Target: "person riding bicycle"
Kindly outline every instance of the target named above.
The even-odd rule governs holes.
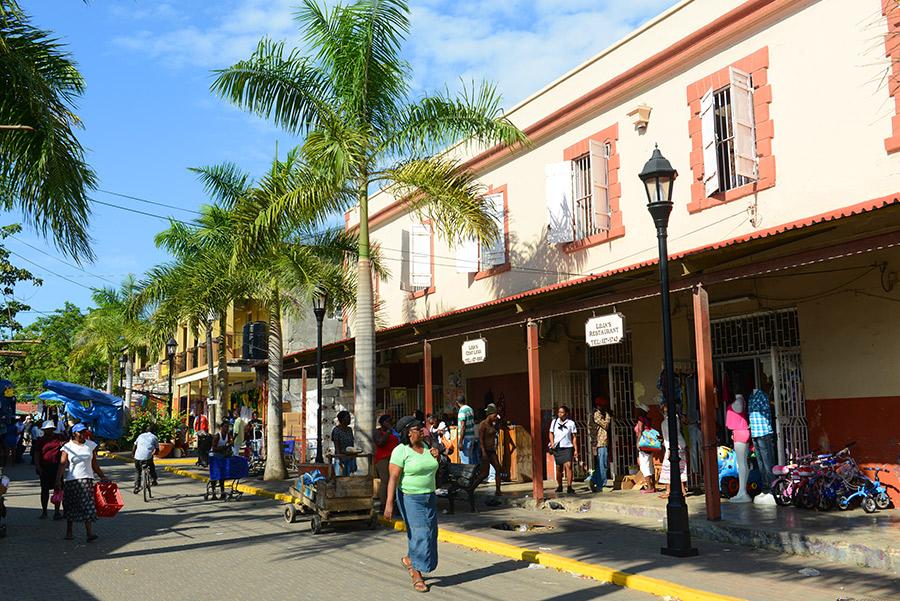
[[[144,465],[148,466],[151,476],[151,486],[157,486],[157,475],[155,465],[153,459],[154,453],[159,450],[159,443],[158,439],[153,432],[153,425],[147,425],[144,432],[137,437],[133,446],[133,454],[136,476],[135,474],[134,494],[138,494],[142,488],[141,478]]]

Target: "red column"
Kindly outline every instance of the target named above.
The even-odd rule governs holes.
[[[301,449],[300,454],[302,463],[307,463],[307,436],[306,425],[307,403],[307,370],[304,366],[301,371]]]
[[[532,442],[532,468],[533,496],[536,501],[542,500],[544,495],[543,486],[543,461],[544,453],[542,439],[540,381],[538,322],[529,321],[526,327],[527,335],[527,349],[530,411],[530,423]]]
[[[712,352],[708,296],[701,284],[694,289],[693,298],[696,354],[698,373],[699,396],[701,421],[707,520],[715,521],[722,519],[718,481],[717,450],[715,409],[716,403],[713,378]]]
[[[424,388],[424,412],[426,416],[433,413],[433,391],[432,368],[432,351],[430,342],[426,340],[423,345]]]

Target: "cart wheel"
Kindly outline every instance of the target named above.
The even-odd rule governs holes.
[[[877,511],[877,508],[875,500],[872,496],[867,496],[862,502],[862,507],[866,513],[873,513]]]
[[[296,522],[296,508],[291,504],[287,504],[284,510],[284,520],[290,524]]]
[[[322,521],[319,515],[314,515],[310,522],[310,529],[311,533],[315,535],[320,533],[322,529]]]
[[[377,515],[372,515],[368,522],[367,526],[369,530],[375,530],[378,526],[379,521]]]

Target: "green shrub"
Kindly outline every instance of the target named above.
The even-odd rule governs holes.
[[[141,410],[133,411],[124,440],[130,447],[139,435],[145,431],[148,425],[152,425],[154,431],[160,442],[170,443],[175,440],[177,432],[184,425],[185,415],[178,413],[173,414],[169,413],[158,414],[152,407],[150,410]]]

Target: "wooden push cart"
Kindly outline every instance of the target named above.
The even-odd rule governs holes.
[[[301,514],[313,514],[310,523],[310,531],[314,534],[319,534],[326,525],[344,522],[364,522],[371,530],[377,526],[377,516],[374,509],[373,496],[373,472],[374,466],[371,460],[372,454],[362,454],[355,457],[369,459],[369,469],[367,475],[333,476],[312,485],[303,483],[301,476],[296,485],[289,488],[289,493],[295,500],[284,507],[284,518],[287,523],[294,523]]]

